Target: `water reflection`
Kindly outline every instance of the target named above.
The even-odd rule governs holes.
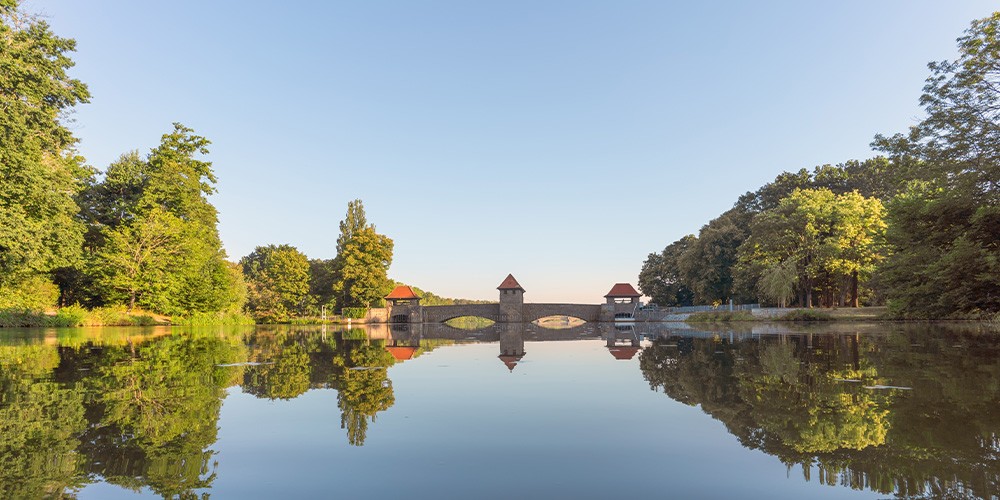
[[[692,328],[684,324],[639,324],[623,326],[586,324],[557,331],[521,324],[496,324],[471,331],[440,325],[379,325],[367,328],[288,327],[224,328],[185,331],[166,328],[126,329],[8,330],[0,338],[0,498],[55,498],[94,482],[107,482],[136,492],[147,488],[162,497],[193,497],[210,491],[219,474],[216,445],[223,401],[232,390],[275,402],[293,401],[315,388],[335,390],[338,398],[329,420],[340,423],[346,445],[363,446],[378,417],[397,402],[390,368],[400,363],[420,363],[421,356],[445,345],[498,342],[498,369],[511,371],[529,359],[525,343],[591,339],[607,346],[607,363],[635,363],[651,388],[687,405],[699,406],[747,447],[774,456],[808,480],[886,494],[990,497],[1000,494],[1000,345],[996,336],[969,329],[841,325],[833,327],[756,325],[737,328]]]
[[[714,337],[663,334],[640,355],[640,367],[652,388],[688,405],[699,405],[708,414],[721,421],[744,446],[779,457],[788,467],[799,466],[804,479],[904,496],[995,498],[1000,491],[1000,346],[995,335],[927,327],[893,328],[894,332],[817,334],[812,332],[716,332]],[[731,341],[724,333],[735,333],[742,341]]]

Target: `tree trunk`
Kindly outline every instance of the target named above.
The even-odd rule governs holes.
[[[136,298],[136,292],[134,291],[132,292],[131,292],[129,304],[126,312],[131,313],[134,307]]]
[[[860,307],[859,294],[859,285],[858,283],[859,279],[858,275],[858,271],[853,271],[851,278],[851,285],[852,307]]]

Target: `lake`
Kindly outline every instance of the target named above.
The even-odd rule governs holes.
[[[163,328],[0,329],[0,497],[5,498],[366,498],[620,498],[884,498],[888,496],[996,498],[1000,495],[1000,336],[980,325],[835,324],[831,325],[759,324],[731,326],[637,323],[633,326],[591,324],[561,329],[502,323],[479,330],[461,330],[442,325],[382,325],[364,328],[268,326],[185,329]]]

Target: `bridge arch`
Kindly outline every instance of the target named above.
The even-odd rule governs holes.
[[[549,329],[561,329],[574,328],[588,323],[585,319],[574,316],[566,315],[554,315],[550,316],[546,316],[533,321],[532,323],[542,328]]]

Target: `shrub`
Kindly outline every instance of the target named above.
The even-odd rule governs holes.
[[[342,309],[342,316],[345,318],[359,319],[363,319],[366,315],[368,309],[363,307],[347,307]]]
[[[48,318],[43,312],[21,308],[8,308],[4,309],[0,309],[0,327],[38,327],[47,326]]]
[[[48,326],[59,327],[75,327],[84,326],[87,322],[89,314],[86,309],[78,305],[71,305],[59,309],[55,316],[48,318]]]

